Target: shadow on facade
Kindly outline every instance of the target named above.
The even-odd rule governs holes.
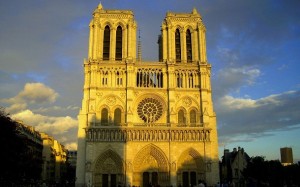
[[[206,160],[212,160],[209,158],[204,158],[202,152],[201,154],[195,149],[190,147],[178,155],[171,155],[171,156],[172,162],[159,147],[163,144],[169,144],[167,143],[163,143],[158,146],[152,143],[143,142],[144,147],[134,154],[134,160],[129,159],[125,163],[126,157],[126,144],[122,142],[122,146],[119,142],[110,142],[109,146],[102,143],[98,143],[98,147],[105,151],[96,151],[89,154],[97,154],[95,161],[86,163],[86,186],[105,187],[134,186],[138,187],[167,186],[177,186],[188,187],[196,185],[200,181],[206,182],[210,181],[211,163]],[[87,141],[87,151],[93,151],[89,149],[89,141]],[[176,160],[172,158],[177,158]]]

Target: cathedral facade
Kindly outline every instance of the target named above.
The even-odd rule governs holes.
[[[93,17],[89,25],[90,29],[88,59],[84,60],[84,82],[82,106],[79,115],[77,168],[76,175],[76,186],[97,186],[102,187],[129,186],[192,186],[203,180],[209,185],[215,185],[219,181],[218,154],[218,145],[216,121],[216,115],[213,108],[211,82],[211,65],[207,62],[206,53],[205,27],[197,10],[193,9],[191,13],[180,13],[168,12],[162,23],[161,34],[158,40],[159,58],[158,62],[146,62],[141,60],[140,47],[137,40],[137,25],[132,10],[105,10],[100,3],[93,13]]]

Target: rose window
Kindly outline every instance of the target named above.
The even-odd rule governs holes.
[[[161,117],[163,110],[162,104],[157,99],[151,98],[145,98],[145,99],[141,101],[138,105],[137,111],[139,116],[144,122],[148,123],[152,123],[156,121]]]

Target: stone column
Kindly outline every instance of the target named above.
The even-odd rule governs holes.
[[[168,54],[168,60],[172,60],[171,61],[176,59],[174,55],[175,53],[175,41],[173,41],[174,36],[172,35],[174,35],[174,31],[171,28],[171,26],[168,26],[168,42],[167,46],[168,45],[167,49],[168,51],[167,50]]]
[[[122,34],[122,58],[127,58],[128,56],[128,29],[123,29]]]
[[[111,28],[110,37],[110,60],[113,61],[115,60],[116,46],[116,28]]]
[[[132,46],[129,47],[132,47],[132,57],[134,61],[136,58],[136,35],[137,25],[135,21],[134,20],[133,24],[132,28],[133,27],[132,31],[131,35],[132,33]]]
[[[132,24],[133,23],[129,22],[128,27],[128,32],[127,37],[128,45],[126,46],[127,50],[127,58],[133,57],[131,56],[132,50],[132,46],[131,48],[132,44],[132,35],[131,37],[132,29]]]
[[[97,59],[98,57],[99,50],[98,47],[99,49],[98,43],[99,43],[98,39],[98,35],[99,27],[97,22],[95,22],[94,29],[93,44],[93,59]]]
[[[182,63],[187,63],[186,47],[186,34],[184,30],[183,29],[180,31],[181,45],[181,59]]]
[[[168,35],[167,31],[166,26],[164,23],[162,26],[162,43],[163,41],[162,49],[163,57],[163,61],[165,61],[169,58],[168,57],[167,55],[168,55],[167,51],[168,53],[167,39]]]
[[[197,29],[196,31],[195,29],[192,33],[192,48],[193,46],[192,51],[193,61],[198,61],[199,59],[199,44],[198,40],[199,41],[197,37],[198,33]]]
[[[103,27],[102,29],[99,25],[98,38],[99,38],[98,41],[99,39],[98,44],[98,49],[99,53],[98,51],[98,56],[100,60],[103,60],[103,46],[104,38],[103,40],[104,34],[104,32]]]
[[[93,50],[94,34],[94,21],[92,20],[89,25],[90,31],[89,36],[89,40],[88,55],[88,59],[93,58]]]

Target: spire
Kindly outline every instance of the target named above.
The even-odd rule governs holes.
[[[198,12],[196,8],[194,7],[192,11],[192,14],[198,14]]]
[[[102,10],[103,8],[102,3],[100,2],[97,8],[97,9]]]
[[[142,58],[141,51],[141,40],[140,35],[140,31],[139,29],[138,43],[138,62],[141,62]]]

